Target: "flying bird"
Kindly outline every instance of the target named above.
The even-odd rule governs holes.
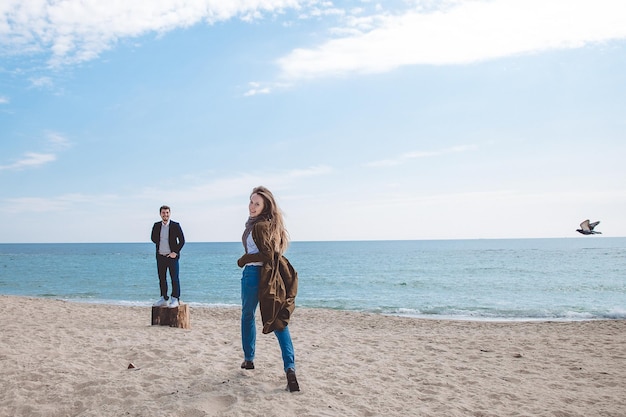
[[[580,224],[580,229],[576,229],[576,231],[584,235],[598,234],[602,233],[593,229],[601,222],[597,221],[592,223],[587,219]]]

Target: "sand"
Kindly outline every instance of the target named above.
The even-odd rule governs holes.
[[[478,322],[416,319],[318,309],[297,308],[290,327],[296,351],[297,372],[302,392],[287,393],[279,348],[274,336],[258,334],[256,370],[240,370],[241,356],[238,308],[191,308],[191,330],[151,325],[151,308],[86,304],[24,297],[0,296],[0,360],[2,375],[0,382],[0,416],[467,416],[626,416],[626,321],[536,322]]]

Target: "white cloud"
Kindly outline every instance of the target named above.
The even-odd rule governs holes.
[[[32,197],[10,198],[3,201],[0,207],[5,213],[26,213],[30,212],[34,213],[57,212],[62,211],[75,210],[78,206],[91,207],[100,207],[108,203],[118,201],[119,197],[110,194],[94,195],[89,195],[73,193],[50,197]]]
[[[333,168],[323,165],[318,166],[314,166],[306,169],[301,169],[293,170],[288,172],[283,176],[289,178],[312,177],[329,174],[333,172]]]
[[[49,143],[53,148],[58,149],[65,149],[70,147],[71,145],[70,141],[59,133],[51,132],[50,131],[47,135],[47,139]]]
[[[30,79],[31,85],[32,87],[37,88],[49,88],[53,86],[53,82],[51,78],[46,76],[41,76],[43,77],[32,78]]]
[[[8,214],[33,212],[38,213],[46,212],[63,211],[67,209],[67,204],[66,204],[58,199],[53,199],[38,197],[25,197],[23,198],[12,198],[4,200],[0,206],[0,207],[4,213]]]
[[[271,88],[266,86],[263,86],[259,83],[254,82],[250,82],[249,85],[249,90],[244,93],[244,96],[249,97],[247,96],[252,96],[262,94],[268,94],[271,92]]]
[[[18,170],[26,168],[32,168],[40,166],[56,160],[56,155],[49,153],[35,153],[31,152],[25,154],[22,158],[15,162],[11,164],[7,165],[0,165],[0,171],[5,170]]]
[[[361,2],[362,7],[345,10],[330,2],[319,0],[242,0],[235,2],[214,0],[104,1],[98,0],[37,1],[5,0],[0,3],[0,53],[38,53],[50,56],[48,62],[52,66],[83,62],[96,58],[102,52],[111,48],[121,39],[137,37],[152,33],[158,34],[204,22],[211,24],[232,19],[251,21],[293,10],[300,19],[340,19],[344,24],[333,26],[327,34],[334,38],[311,48],[297,48],[277,61],[283,79],[294,80],[357,73],[373,73],[389,71],[408,65],[449,65],[462,64],[519,54],[534,53],[551,49],[574,48],[594,43],[626,38],[626,3],[622,0],[479,0],[412,1],[409,10],[391,12],[377,3]],[[272,91],[268,88],[258,89],[251,88],[245,95],[267,94]],[[33,86],[49,86],[50,79],[32,79]]]
[[[198,184],[186,187],[178,187],[173,190],[165,190],[161,188],[147,188],[139,192],[134,191],[130,194],[125,195],[105,194],[64,194],[48,197],[28,197],[0,199],[0,210],[8,213],[41,212],[53,212],[79,209],[81,207],[101,207],[106,204],[124,201],[124,208],[144,205],[149,202],[156,207],[164,202],[173,202],[191,212],[199,208],[200,214],[215,203],[224,204],[225,201],[236,200],[243,208],[248,195],[255,186],[262,185],[268,186],[274,192],[282,190],[293,189],[300,179],[316,177],[326,175],[332,172],[332,168],[325,166],[315,166],[304,169],[266,173],[260,172],[206,180],[202,178],[197,179]],[[55,155],[29,153],[21,160],[9,166],[0,166],[0,170],[5,169],[16,169],[46,163],[55,159]],[[186,181],[193,181],[190,177]]]
[[[414,151],[405,153],[393,158],[375,161],[365,164],[367,167],[387,167],[400,165],[410,160],[414,159],[438,156],[446,154],[464,152],[476,150],[478,147],[475,145],[462,145],[448,148],[431,151]]]
[[[8,51],[20,50],[29,53],[51,53],[49,64],[53,66],[87,61],[95,58],[102,52],[112,47],[119,39],[144,35],[148,33],[162,33],[178,28],[188,27],[203,21],[210,24],[235,18],[247,21],[258,19],[265,13],[280,13],[286,9],[299,9],[301,5],[299,0],[242,0],[238,2],[214,0],[137,0],[133,1],[117,0],[106,1],[96,0],[70,0],[66,1],[44,0],[33,1],[13,0],[3,0],[0,4],[0,46]],[[316,5],[316,1],[307,1],[307,5]]]
[[[0,96],[0,104],[7,104],[9,103],[9,99],[8,98],[4,96]]]
[[[163,199],[170,201],[177,201],[179,205],[183,202],[189,205],[196,203],[216,202],[247,195],[255,186],[264,185],[275,191],[289,189],[301,179],[312,178],[327,175],[333,172],[332,168],[325,166],[315,166],[303,169],[296,169],[288,171],[256,172],[252,174],[245,174],[207,180],[201,178],[196,181],[197,185],[186,187],[178,187],[170,191],[154,188],[148,188],[138,195],[141,200],[154,200],[159,201]],[[191,178],[186,180],[191,183]]]
[[[626,3],[622,0],[599,0],[592,2],[585,0],[462,0],[450,4],[444,2],[444,9],[426,11],[416,9],[397,15],[381,15],[366,22],[376,24],[376,28],[328,41],[315,48],[298,48],[278,61],[282,76],[290,80],[340,75],[351,73],[379,73],[410,65],[448,65],[463,64],[520,54],[534,53],[554,49],[577,48],[590,44],[626,38]],[[355,29],[351,26],[334,30],[338,33]]]
[[[304,196],[300,202],[289,202],[293,216],[290,220],[290,232],[296,240],[443,239],[490,238],[524,238],[577,236],[575,231],[586,212],[596,213],[597,219],[602,221],[604,235],[623,236],[626,230],[620,216],[626,207],[626,195],[617,189],[592,190],[581,205],[580,192],[573,190],[556,190],[548,192],[526,192],[514,189],[487,189],[474,191],[450,193],[408,193],[400,191],[391,194],[375,190],[371,193],[339,198],[328,196]],[[377,219],[367,223],[369,227],[363,228],[363,219]],[[332,213],[332,216],[319,216],[318,213]],[[604,207],[600,213],[597,207]]]
[[[51,152],[27,152],[18,160],[13,163],[5,165],[0,165],[0,171],[7,170],[20,170],[30,168],[36,168],[57,160],[57,156],[56,152],[69,148],[71,145],[70,141],[59,133],[51,132],[46,134],[47,145]]]

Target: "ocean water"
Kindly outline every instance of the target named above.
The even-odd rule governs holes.
[[[286,255],[299,273],[298,306],[369,312],[420,317],[480,320],[541,320],[626,319],[626,239],[591,236],[586,238],[410,241],[293,242]],[[149,306],[159,297],[159,291],[153,243],[91,243],[87,244],[0,244],[0,294],[32,296],[82,302]],[[235,264],[243,249],[240,242],[204,243],[188,242],[183,249],[180,263],[181,299],[193,306],[239,306],[241,270]]]

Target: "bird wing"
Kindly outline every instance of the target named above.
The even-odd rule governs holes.
[[[601,222],[599,221],[595,221],[597,222],[589,223],[589,228],[592,230]]]
[[[589,231],[591,230],[589,221],[588,219],[584,221],[580,224],[581,229],[585,231]]]

